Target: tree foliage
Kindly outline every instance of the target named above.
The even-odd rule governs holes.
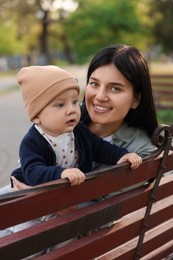
[[[105,2],[105,0],[87,0],[83,1],[79,0],[78,2],[79,4],[78,9],[68,17],[65,24],[65,28],[68,33],[68,38],[71,43],[72,48],[75,52],[77,60],[82,62],[82,56],[84,60],[91,55],[101,47],[115,43],[123,43],[130,44],[134,45],[138,47],[144,48],[146,43],[145,37],[147,34],[147,28],[143,24],[143,19],[145,11],[141,17],[141,14],[139,2],[144,2],[133,0],[129,1],[125,0],[110,0]]]
[[[152,44],[155,36],[156,42],[161,44],[165,50],[170,51],[173,43],[173,27],[172,18],[173,0],[108,0],[36,0],[0,0],[0,55],[19,53],[34,56],[38,54],[44,59],[44,63],[53,63],[57,57],[57,53],[62,55],[70,62],[85,62],[100,48],[115,43],[123,43],[133,45],[144,51]],[[70,1],[76,4],[76,10],[68,9],[66,3],[70,6]],[[153,28],[153,34],[151,34],[151,28]]]
[[[150,3],[150,10],[149,15],[151,15],[153,20],[154,20],[152,31],[155,40],[155,44],[161,46],[163,51],[168,54],[173,54],[173,0],[151,0]]]
[[[17,30],[15,22],[11,21],[9,21],[5,23],[2,23],[0,20],[0,40],[1,38],[0,45],[0,55],[4,56],[5,55],[12,55],[16,53],[21,53],[24,51],[24,47],[18,39],[16,39],[16,34]]]
[[[70,62],[70,55],[66,52],[71,51],[62,28],[63,26],[63,22],[66,17],[68,10],[63,9],[63,5],[56,5],[57,0],[16,0],[12,1],[8,0],[0,0],[1,8],[0,7],[1,19],[2,22],[6,21],[10,21],[14,15],[16,18],[15,25],[16,23],[16,39],[14,36],[13,40],[14,42],[21,41],[25,47],[25,52],[29,54],[33,52],[39,52],[43,60],[43,63],[51,63],[52,59],[51,50],[55,50],[58,51],[58,44],[63,51],[65,51],[68,56]],[[63,45],[59,43],[63,41]],[[4,34],[4,41],[6,37]]]

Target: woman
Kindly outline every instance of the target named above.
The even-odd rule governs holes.
[[[98,135],[108,140],[112,143],[125,147],[130,151],[136,152],[142,156],[146,155],[153,151],[155,148],[152,144],[150,139],[155,129],[158,125],[152,92],[150,76],[147,63],[142,53],[134,47],[118,44],[100,50],[93,58],[88,68],[87,81],[87,86],[85,92],[85,98],[82,107],[82,116],[81,120],[88,125],[89,129]]]
[[[154,151],[156,148],[151,141],[151,136],[158,125],[151,84],[149,69],[145,57],[139,50],[134,47],[121,44],[117,44],[101,49],[92,59],[88,69],[87,78],[87,83],[84,100],[82,106],[82,115],[81,119],[88,127],[94,133],[108,141],[122,147],[126,148],[129,152],[132,151],[143,157]],[[100,200],[103,200],[118,193],[124,192],[131,189],[144,184],[141,183],[104,196],[89,202],[84,203],[80,206],[83,207],[89,205]],[[104,167],[94,163],[93,168]]]

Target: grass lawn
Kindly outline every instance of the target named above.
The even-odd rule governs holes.
[[[157,111],[157,115],[159,124],[165,124],[169,125],[173,124],[173,108],[172,110],[170,109],[166,110],[165,108],[164,110],[158,109]]]
[[[152,63],[150,64],[149,64],[151,75],[153,74],[158,75],[173,75],[173,63]],[[169,124],[167,125],[173,124],[173,108],[171,109],[157,109],[157,113],[159,124]],[[167,90],[169,87],[170,91],[173,91],[172,86],[168,87],[167,86]],[[163,79],[160,78],[159,80],[161,83]],[[168,83],[170,79],[168,77],[167,81]],[[173,100],[171,102],[173,105]],[[164,89],[165,91],[165,86]],[[161,86],[160,88],[162,88]],[[165,79],[164,80],[165,82]],[[171,80],[172,82],[172,79]]]

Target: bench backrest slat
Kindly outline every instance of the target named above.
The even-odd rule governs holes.
[[[94,179],[88,180],[81,185],[71,188],[68,183],[64,187],[57,189],[31,194],[30,195],[0,203],[0,214],[7,217],[2,219],[0,222],[0,229],[4,228],[11,225],[29,220],[32,218],[36,218],[68,207],[99,197],[103,194],[107,194],[114,191],[133,185],[137,183],[144,182],[156,176],[157,171],[159,167],[160,160],[155,160],[151,165],[151,162],[146,162],[139,168],[133,171],[129,169],[114,168],[112,168],[112,174],[107,173],[104,175]],[[169,156],[166,161],[167,167],[164,171],[168,171],[172,169],[172,158],[173,157]],[[45,205],[49,205],[49,207],[45,207]],[[126,182],[122,181],[126,179]],[[18,212],[22,212],[19,215]],[[9,217],[13,215],[13,218]]]

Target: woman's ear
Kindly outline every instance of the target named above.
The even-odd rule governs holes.
[[[132,109],[136,109],[139,105],[141,100],[141,94],[139,94],[135,96],[134,99],[133,103],[131,107]]]

